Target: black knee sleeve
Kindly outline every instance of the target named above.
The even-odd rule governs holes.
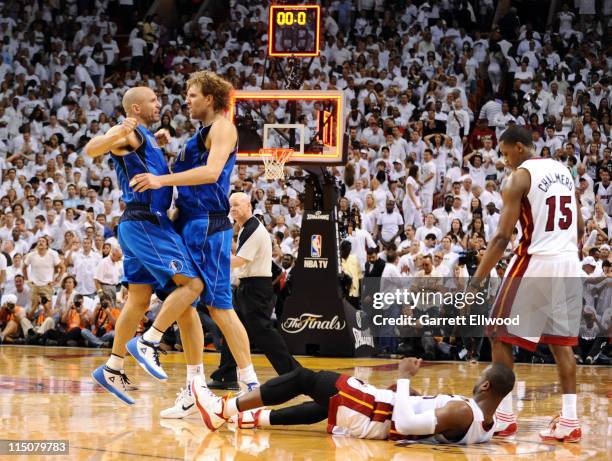
[[[312,375],[315,373],[310,370],[302,368],[297,368],[289,373],[276,377],[262,385],[260,389],[262,400],[265,405],[273,405],[283,403],[297,396],[305,393],[304,390],[308,388],[308,380],[312,381]]]
[[[273,379],[262,385],[260,389],[262,400],[265,405],[273,405],[286,402],[300,395],[306,395],[310,397],[321,406],[327,407],[329,399],[337,393],[335,383],[340,375],[334,372],[326,371],[315,372],[307,368],[299,367],[289,373],[285,374]]]
[[[328,414],[327,408],[320,405],[315,402],[307,402],[302,404],[286,408],[282,408],[277,410],[272,410],[270,414],[270,421],[271,425],[288,425],[311,424],[317,423],[326,419]]]

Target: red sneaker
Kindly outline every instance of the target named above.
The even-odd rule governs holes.
[[[553,418],[548,428],[539,432],[540,437],[544,440],[550,441],[551,440],[562,442],[567,442],[571,443],[580,441],[582,436],[580,423],[578,419],[569,419],[558,416]]]
[[[222,397],[218,397],[207,387],[203,376],[196,376],[191,382],[191,393],[195,400],[195,404],[200,414],[205,425],[212,431],[214,431],[224,425],[227,421],[224,415],[225,404],[230,395]]]
[[[495,431],[493,436],[504,437],[508,437],[512,436],[516,434],[518,429],[516,416],[514,413],[510,413],[510,414],[497,411],[495,415],[496,423]]]
[[[237,422],[237,426],[242,429],[254,429],[259,427],[259,417],[263,408],[253,410],[249,410],[242,412],[238,414]]]

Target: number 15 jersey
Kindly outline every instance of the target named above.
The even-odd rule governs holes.
[[[563,253],[578,253],[577,230],[577,221],[579,210],[575,193],[575,183],[569,170],[561,162],[546,158],[537,158],[524,161],[519,167],[527,170],[531,178],[531,184],[528,194],[522,200],[519,220],[522,232],[522,236],[516,251],[517,256],[522,256],[526,254],[535,255],[557,255]]]

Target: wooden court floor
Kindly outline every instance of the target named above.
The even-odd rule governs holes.
[[[579,366],[578,371],[578,399],[584,437],[580,444],[540,443],[537,432],[561,406],[555,368],[550,365],[520,365],[516,366],[517,382],[514,392],[519,411],[519,432],[513,441],[495,440],[491,443],[471,447],[418,445],[401,446],[385,441],[368,441],[328,436],[323,423],[314,426],[284,427],[271,430],[235,430],[232,426],[211,434],[197,418],[185,420],[160,420],[158,413],[174,402],[175,394],[184,380],[185,367],[182,354],[169,354],[161,359],[171,379],[165,384],[156,383],[129,358],[125,369],[137,389],[133,394],[137,400],[135,407],[126,407],[96,387],[89,378],[89,373],[104,360],[108,352],[89,349],[0,346],[0,439],[68,439],[71,453],[67,456],[0,456],[2,460],[38,459],[53,460],[186,460],[231,461],[235,460],[334,461],[390,460],[394,461],[475,460],[612,460],[612,413],[610,407],[612,387],[612,367]],[[477,376],[486,364],[433,362],[424,364],[412,387],[429,394],[442,393],[469,394]],[[373,359],[332,359],[299,357],[302,365],[315,369],[328,369],[355,375],[376,385],[388,385],[395,381],[397,361]],[[265,357],[255,356],[255,365],[260,377],[265,380],[275,375]],[[219,354],[206,353],[205,360],[207,371],[213,370]]]

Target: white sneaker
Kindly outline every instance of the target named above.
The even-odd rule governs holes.
[[[128,389],[127,387],[130,383],[127,377],[123,371],[114,370],[105,365],[101,365],[97,369],[93,371],[91,375],[94,381],[123,402],[128,405],[133,405],[135,402],[133,398],[129,396]]]
[[[259,417],[261,413],[265,408],[260,408],[253,410],[249,410],[238,413],[238,417],[236,422],[237,426],[241,429],[255,429],[260,427],[259,422]]]
[[[240,390],[236,396],[236,397],[240,397],[260,387],[260,383],[257,382],[247,383],[243,381],[238,381],[238,384],[240,388]]]
[[[494,435],[500,437],[509,437],[514,436],[517,432],[518,428],[516,415],[513,413],[509,414],[497,411],[495,415],[496,423],[495,428]]]
[[[163,382],[169,378],[161,366],[159,358],[160,353],[165,354],[167,353],[159,348],[159,343],[151,343],[145,340],[141,337],[134,337],[126,344],[126,348],[131,355],[132,355],[145,371],[155,378]]]
[[[191,392],[195,400],[196,406],[200,414],[205,425],[212,431],[214,431],[226,423],[227,419],[223,415],[226,400],[228,396],[222,398],[215,395],[207,386],[205,380],[202,376],[196,376],[191,383]]]
[[[539,432],[540,437],[544,440],[551,441],[553,440],[561,442],[577,442],[581,440],[582,433],[580,423],[578,419],[568,419],[557,415],[550,423],[548,428]]]
[[[190,390],[190,386],[186,386],[179,392],[173,406],[160,412],[160,418],[181,419],[193,414],[197,413],[197,409],[195,405],[195,400],[192,395]]]

